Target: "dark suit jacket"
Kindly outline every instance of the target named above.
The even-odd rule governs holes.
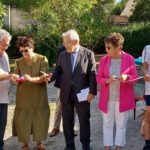
[[[59,57],[60,53],[66,50],[64,46],[60,47],[57,51],[56,58],[56,67],[58,65]],[[54,86],[58,88],[62,88],[61,87],[62,76],[58,76],[60,77],[57,77],[56,82],[55,80]]]
[[[94,53],[88,49],[81,46],[80,47],[76,63],[74,70],[74,71],[72,74],[71,67],[71,58],[70,54],[65,51],[61,53],[60,54],[58,64],[55,69],[53,73],[52,79],[51,79],[52,81],[58,78],[58,76],[62,75],[61,91],[60,96],[62,103],[67,103],[67,102],[69,98],[69,94],[72,87],[76,95],[78,93],[82,90],[81,89],[88,87],[89,87],[90,91],[88,91],[92,94],[96,95],[97,91],[96,78],[96,65],[94,55]]]

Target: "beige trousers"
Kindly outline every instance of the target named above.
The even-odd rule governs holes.
[[[150,140],[150,106],[147,106],[146,109],[145,119],[143,120],[144,122],[144,134],[145,140]]]
[[[55,128],[59,129],[60,127],[61,120],[62,114],[62,105],[60,99],[60,90],[61,89],[57,88],[57,92],[56,101],[56,107],[54,119],[54,128]]]

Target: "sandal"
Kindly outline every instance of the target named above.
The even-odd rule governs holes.
[[[22,148],[22,150],[29,150],[29,146],[27,145],[23,145]]]
[[[104,150],[111,150],[111,146],[106,146],[105,145]]]
[[[44,144],[40,143],[39,142],[36,146],[36,149],[39,150],[46,150],[46,148]]]

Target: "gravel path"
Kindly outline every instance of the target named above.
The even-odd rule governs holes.
[[[94,100],[91,105],[91,146],[92,146],[94,150],[103,150],[104,148],[103,144],[102,129],[102,116],[98,109],[97,110],[98,99],[98,95]],[[144,146],[144,141],[142,137],[141,137],[139,133],[140,125],[140,121],[137,117],[136,120],[133,120],[133,111],[131,111],[128,123],[127,132],[127,144],[124,148],[124,150],[142,150],[143,144]],[[18,141],[16,137],[12,137],[12,121],[13,113],[15,105],[15,86],[13,86],[10,94],[10,98],[11,102],[9,106],[8,119],[8,121],[5,136],[5,150],[19,150],[21,149],[21,145]],[[48,150],[63,150],[65,146],[64,136],[63,135],[62,129],[61,127],[61,132],[55,137],[50,138],[50,137],[45,141],[44,142],[46,145]],[[55,100],[56,90],[53,86],[53,84],[49,85],[48,86],[49,100],[49,104],[51,109],[51,113],[49,131],[50,132],[53,126],[53,119],[55,107]],[[76,119],[75,130],[78,135],[75,139],[76,145],[77,150],[81,150],[81,145],[79,141],[79,126],[78,119],[76,116]],[[137,94],[142,93],[143,88],[143,84],[137,84],[135,88]],[[137,108],[137,116],[142,112],[141,107],[142,109],[145,105],[141,102],[139,102]],[[30,144],[31,150],[35,150],[35,144],[36,143],[32,142]]]

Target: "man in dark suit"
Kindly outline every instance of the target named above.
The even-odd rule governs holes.
[[[62,80],[60,94],[60,98],[62,105],[63,128],[66,143],[66,147],[65,150],[75,150],[74,133],[74,107],[75,107],[78,115],[80,126],[80,142],[81,140],[83,150],[92,150],[91,146],[90,145],[90,103],[92,99],[93,99],[97,92],[96,80],[95,76],[96,74],[96,64],[95,62],[94,53],[88,49],[83,47],[79,45],[79,38],[78,33],[74,30],[70,30],[62,34],[63,39],[63,43],[66,49],[67,50],[61,53],[60,54],[58,64],[54,71],[51,80],[52,81],[59,77],[58,76],[62,75]],[[77,94],[81,93],[81,90],[85,92],[84,96],[87,98],[83,99],[82,100],[82,96],[77,96]]]

